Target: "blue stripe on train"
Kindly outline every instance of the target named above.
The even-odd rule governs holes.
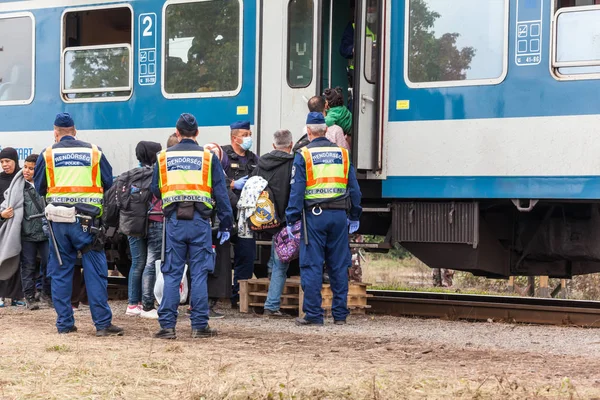
[[[404,48],[405,6],[409,0],[399,0],[392,3],[391,22],[391,55],[389,121],[439,120],[576,115],[600,114],[600,80],[568,81],[559,81],[551,76],[549,68],[552,0],[538,0],[543,2],[542,44],[541,45],[542,55],[540,64],[527,66],[516,66],[515,58],[516,12],[517,0],[510,0],[509,21],[509,35],[508,74],[505,80],[498,85],[439,88],[409,88],[404,81]],[[395,102],[410,100],[410,108],[397,110]]]
[[[170,100],[165,98],[161,91],[160,77],[162,72],[160,62],[157,63],[157,83],[151,86],[140,86],[138,82],[138,42],[140,26],[139,15],[143,13],[155,13],[157,17],[157,52],[162,52],[162,12],[163,0],[136,0],[127,2],[134,8],[134,44],[133,48],[134,82],[133,96],[129,101],[76,103],[65,103],[60,98],[60,61],[61,15],[65,8],[36,9],[32,11],[36,21],[36,50],[35,97],[31,104],[23,106],[0,106],[0,132],[52,130],[55,113],[66,111],[73,115],[78,129],[92,130],[157,128],[174,127],[178,117],[183,112],[193,113],[197,118],[201,126],[226,126],[239,119],[247,119],[254,125],[256,62],[256,3],[251,1],[244,2],[243,11],[243,45],[242,87],[240,93],[234,97],[203,98]],[[237,115],[238,107],[247,108],[247,114]]]
[[[600,199],[600,176],[584,176],[516,177],[471,176],[461,177],[407,177],[391,176],[382,182],[382,196],[388,198],[435,199],[441,198],[456,199],[510,199],[514,198],[535,199],[578,199],[585,200]]]

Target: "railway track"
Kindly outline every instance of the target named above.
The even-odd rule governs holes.
[[[406,292],[371,290],[367,292],[374,297],[368,298],[368,303],[371,307],[370,313],[399,316],[412,316],[417,317],[440,318],[451,320],[466,319],[464,320],[507,322],[594,327],[600,327],[600,302],[588,301],[517,297],[417,292]]]

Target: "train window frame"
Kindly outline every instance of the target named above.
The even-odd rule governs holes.
[[[83,7],[77,7],[67,8],[61,13],[60,44],[60,97],[64,103],[81,103],[104,102],[123,102],[128,101],[132,98],[134,91],[134,67],[135,49],[134,44],[136,24],[135,23],[135,15],[132,5],[125,3],[115,3],[106,5]],[[73,91],[64,89],[65,57],[67,51],[74,49],[100,49],[109,47],[127,47],[130,53],[129,62],[129,81],[128,90],[131,92],[126,96],[103,97],[83,98],[68,98],[67,95],[74,93],[91,93],[86,89],[77,90]],[[81,46],[69,47],[65,46],[65,27],[66,15],[70,13],[84,11],[91,11],[109,9],[118,9],[121,8],[129,8],[131,17],[131,31],[130,44],[125,43],[106,45]],[[104,90],[93,91],[93,93],[111,91],[112,88],[101,88]]]
[[[500,76],[496,78],[455,80],[456,81],[420,82],[412,82],[409,78],[409,56],[410,18],[410,0],[407,0],[405,6],[404,32],[403,69],[404,81],[407,87],[415,89],[422,88],[440,88],[457,87],[480,86],[487,86],[500,84],[506,79],[508,72],[509,53],[510,9],[510,0],[504,0],[504,33],[503,56],[502,64],[503,68]]]
[[[286,8],[286,21],[287,26],[286,33],[286,51],[285,58],[286,82],[289,88],[294,89],[305,89],[311,86],[313,82],[315,73],[315,45],[316,41],[315,34],[315,14],[318,10],[317,4],[312,0],[312,30],[311,34],[312,46],[312,55],[311,53],[313,70],[311,71],[310,80],[305,86],[292,86],[290,79],[290,47],[289,49],[290,41],[290,32],[291,34],[290,25],[290,7],[293,0],[288,0]]]
[[[34,14],[30,12],[17,12],[15,13],[0,14],[0,19],[6,19],[17,18],[30,17],[32,24],[32,52],[31,64],[32,68],[31,77],[31,93],[29,98],[24,100],[0,100],[0,107],[8,106],[23,105],[27,105],[32,103],[35,97],[36,69],[36,20]]]
[[[576,74],[562,74],[559,72],[559,68],[573,67],[600,66],[600,60],[595,62],[588,62],[584,61],[576,62],[559,62],[556,60],[557,56],[558,36],[558,18],[565,13],[569,13],[592,10],[600,10],[600,5],[579,6],[567,7],[562,7],[558,8],[558,2],[553,2],[551,41],[551,55],[549,58],[549,67],[550,73],[556,81],[563,81],[591,80],[600,78],[600,72],[596,72]]]
[[[238,85],[236,89],[228,91],[205,92],[185,93],[168,93],[165,88],[166,80],[166,47],[165,43],[166,37],[166,11],[169,5],[177,4],[200,3],[219,0],[168,0],[163,3],[161,22],[161,42],[160,46],[161,52],[161,82],[160,84],[163,97],[167,99],[182,99],[205,98],[212,98],[235,97],[240,93],[243,85],[244,25],[244,0],[237,0],[239,5],[239,37],[238,41],[239,45],[238,64]]]

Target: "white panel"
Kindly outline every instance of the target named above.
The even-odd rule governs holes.
[[[385,146],[388,176],[559,176],[600,175],[600,142],[597,137],[600,124],[600,115],[587,116],[574,116],[437,121],[389,122]]]

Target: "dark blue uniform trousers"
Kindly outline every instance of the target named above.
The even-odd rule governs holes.
[[[166,250],[165,261],[161,268],[164,279],[163,299],[158,310],[160,327],[164,329],[175,328],[178,314],[177,310],[180,300],[179,287],[183,277],[185,263],[187,258],[191,277],[191,321],[192,329],[204,329],[208,324],[208,312],[209,314],[207,283],[208,274],[214,270],[214,261],[213,257],[211,228],[208,220],[202,217],[196,211],[192,220],[178,220],[174,211],[166,221]]]
[[[74,266],[77,255],[77,251],[92,243],[94,236],[88,232],[83,232],[80,222],[73,223],[51,223],[63,263],[61,267],[53,253],[49,258],[48,271],[52,284],[51,288],[52,298],[57,315],[57,321],[56,325],[59,332],[67,331],[75,324],[71,303],[72,287]],[[107,276],[108,270],[105,252],[92,250],[82,254],[82,262],[84,271],[90,309],[93,321],[97,330],[105,329],[111,325],[112,313],[108,304],[107,283]],[[52,241],[50,241],[50,253],[55,251]]]
[[[236,303],[239,299],[239,280],[251,279],[254,272],[254,263],[256,256],[256,242],[254,238],[238,238],[234,245],[234,272],[233,287],[231,301]]]
[[[346,212],[342,210],[323,210],[321,214],[317,216],[307,209],[306,214],[306,221],[308,237],[308,246],[303,237],[301,241],[300,250],[301,283],[304,294],[303,311],[305,315],[305,320],[322,324],[324,312],[322,308],[322,298],[321,294],[323,271],[323,262],[327,263],[331,287],[333,293],[332,314],[335,320],[345,320],[349,312],[347,308],[348,280],[348,269],[351,264],[351,256],[349,247]]]

